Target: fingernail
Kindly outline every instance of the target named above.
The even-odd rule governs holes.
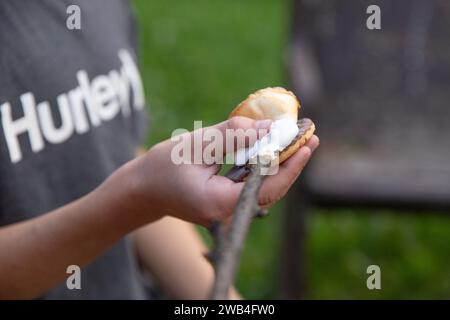
[[[270,128],[270,126],[272,122],[272,120],[268,119],[264,119],[266,120],[260,120],[256,121],[256,125],[255,123],[257,129],[266,129]]]

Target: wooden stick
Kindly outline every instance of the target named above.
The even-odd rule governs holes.
[[[210,298],[214,300],[223,300],[228,299],[230,287],[234,280],[236,270],[240,257],[241,250],[251,222],[254,217],[261,216],[263,212],[258,205],[258,194],[264,177],[261,173],[261,166],[259,163],[251,167],[251,171],[244,186],[233,214],[232,220],[228,230],[224,230],[224,227],[215,225],[213,235],[215,239],[215,246],[211,260],[213,264],[215,272],[215,278],[212,291]]]

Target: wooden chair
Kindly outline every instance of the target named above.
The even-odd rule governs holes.
[[[450,206],[450,92],[450,5],[441,1],[404,0],[396,1],[382,0],[376,1],[381,10],[381,30],[370,30],[366,27],[367,9],[372,1],[298,0],[293,2],[292,34],[290,39],[288,68],[292,89],[300,98],[303,108],[300,114],[314,120],[322,144],[298,184],[288,196],[283,245],[281,293],[283,298],[303,298],[305,290],[305,279],[303,263],[304,217],[309,205],[346,206],[375,206],[422,209],[430,208],[448,210]]]

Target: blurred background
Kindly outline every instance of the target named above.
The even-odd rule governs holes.
[[[192,130],[193,120],[203,120],[205,126],[219,122],[226,118],[234,106],[255,90],[269,86],[291,86],[287,49],[292,29],[292,3],[286,0],[228,0],[154,1],[134,0],[140,30],[141,50],[140,55],[141,69],[152,119],[152,129],[147,140],[149,146],[161,140],[169,138],[174,128],[185,128]],[[450,298],[450,219],[435,210],[417,211],[413,209],[398,211],[376,208],[319,207],[314,205],[306,217],[304,255],[306,285],[305,297],[311,299],[377,299]],[[283,213],[286,203],[282,202],[274,207],[268,217],[253,223],[245,246],[237,280],[237,287],[244,297],[250,299],[278,298],[280,291]],[[371,264],[380,265],[382,272],[382,290],[368,290],[366,286],[366,269]],[[308,111],[308,99],[298,92],[303,104],[304,111]],[[361,25],[365,24],[364,10],[361,14]],[[321,122],[316,123],[321,137]],[[209,243],[207,232],[200,230]]]

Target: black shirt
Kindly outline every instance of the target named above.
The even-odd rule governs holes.
[[[0,227],[35,217],[64,205],[90,192],[117,168],[132,158],[146,131],[147,120],[145,115],[143,89],[136,63],[136,32],[133,16],[127,0],[1,0],[0,8]],[[134,255],[128,241],[124,239],[116,244],[113,248],[83,269],[81,274],[82,290],[69,290],[64,283],[47,294],[44,298],[92,299],[97,298],[144,298]],[[73,4],[78,5],[81,11],[81,30],[71,30],[66,26],[67,8]]]

